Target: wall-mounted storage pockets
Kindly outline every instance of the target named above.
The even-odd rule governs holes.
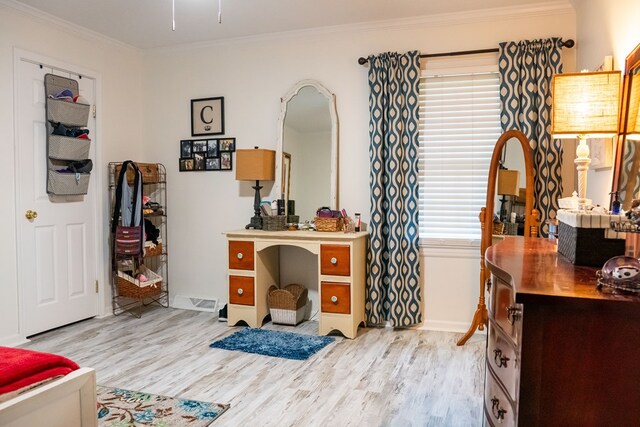
[[[51,74],[47,74],[44,81],[45,82],[47,129],[47,193],[55,195],[82,195],[87,194],[90,178],[90,172],[76,172],[74,168],[70,166],[75,162],[89,160],[91,144],[86,127],[88,123],[90,105],[76,102],[79,93],[78,82],[75,80]]]

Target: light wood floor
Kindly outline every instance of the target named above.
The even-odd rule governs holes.
[[[127,315],[85,321],[36,336],[26,347],[67,356],[81,365],[96,368],[98,384],[199,400],[232,404],[230,408],[213,426],[476,426],[481,426],[484,343],[483,337],[474,337],[462,348],[454,343],[461,334],[384,328],[361,329],[356,340],[340,338],[306,361],[296,361],[209,348],[209,344],[237,330],[210,313],[184,310],[156,308],[144,313],[140,320]],[[266,324],[265,328],[316,334],[317,322],[306,322],[296,328]]]

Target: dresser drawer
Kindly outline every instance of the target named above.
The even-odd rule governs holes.
[[[236,276],[230,275],[229,278],[229,302],[233,304],[253,306],[255,304],[254,299],[254,277]]]
[[[516,401],[520,364],[519,355],[510,339],[503,334],[499,329],[495,327],[494,323],[490,319],[489,324],[489,331],[487,349],[487,363],[493,370],[513,401]]]
[[[492,308],[492,316],[497,324],[506,332],[517,346],[520,342],[520,335],[522,319],[522,304],[515,304],[515,296],[513,288],[503,281],[493,276],[492,285],[492,297],[491,302]]]
[[[348,276],[350,275],[350,245],[321,245],[320,251],[321,265],[321,274],[325,275]]]
[[[485,385],[484,408],[486,417],[490,420],[493,425],[499,425],[502,427],[516,426],[516,415],[512,404],[504,392],[499,385],[497,380],[493,375],[488,366],[485,375]]]
[[[229,265],[229,269],[246,270],[254,270],[254,243],[251,241],[229,241],[229,251],[228,255]]]
[[[326,313],[351,314],[350,284],[346,283],[326,282],[321,282],[321,312]]]

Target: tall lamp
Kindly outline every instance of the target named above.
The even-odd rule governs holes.
[[[498,188],[497,194],[501,196],[500,219],[503,223],[509,221],[505,207],[506,200],[505,196],[513,197],[519,195],[519,171],[517,170],[500,169],[498,172],[497,184]]]
[[[618,121],[621,75],[620,71],[607,71],[605,72],[589,72],[554,75],[552,83],[552,137],[558,139],[579,138],[579,143],[576,149],[576,157],[575,162],[578,175],[578,193],[580,206],[583,210],[586,204],[587,180],[587,172],[591,162],[589,149],[585,139],[594,137],[601,138],[612,137],[618,133]]]
[[[255,186],[251,187],[255,190],[254,205],[254,214],[249,223],[245,228],[262,229],[262,218],[260,214],[260,204],[261,200],[260,191],[262,188],[259,181],[273,181],[275,178],[275,150],[258,149],[257,145],[254,149],[239,149],[236,153],[236,180],[255,181]]]

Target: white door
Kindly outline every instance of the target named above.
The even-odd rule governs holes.
[[[16,69],[16,116],[17,144],[16,171],[17,189],[16,200],[18,224],[17,230],[18,276],[20,296],[21,335],[28,336],[80,320],[95,316],[98,308],[96,253],[97,232],[95,223],[97,193],[95,176],[91,177],[88,194],[84,196],[49,196],[46,191],[46,176],[47,172],[44,74],[51,73],[78,80],[81,94],[94,106],[95,100],[95,80],[87,77],[82,78],[19,59]],[[90,157],[95,160],[95,120],[90,113],[89,126],[92,143]],[[37,212],[37,217],[30,220],[26,218],[27,211]]]

